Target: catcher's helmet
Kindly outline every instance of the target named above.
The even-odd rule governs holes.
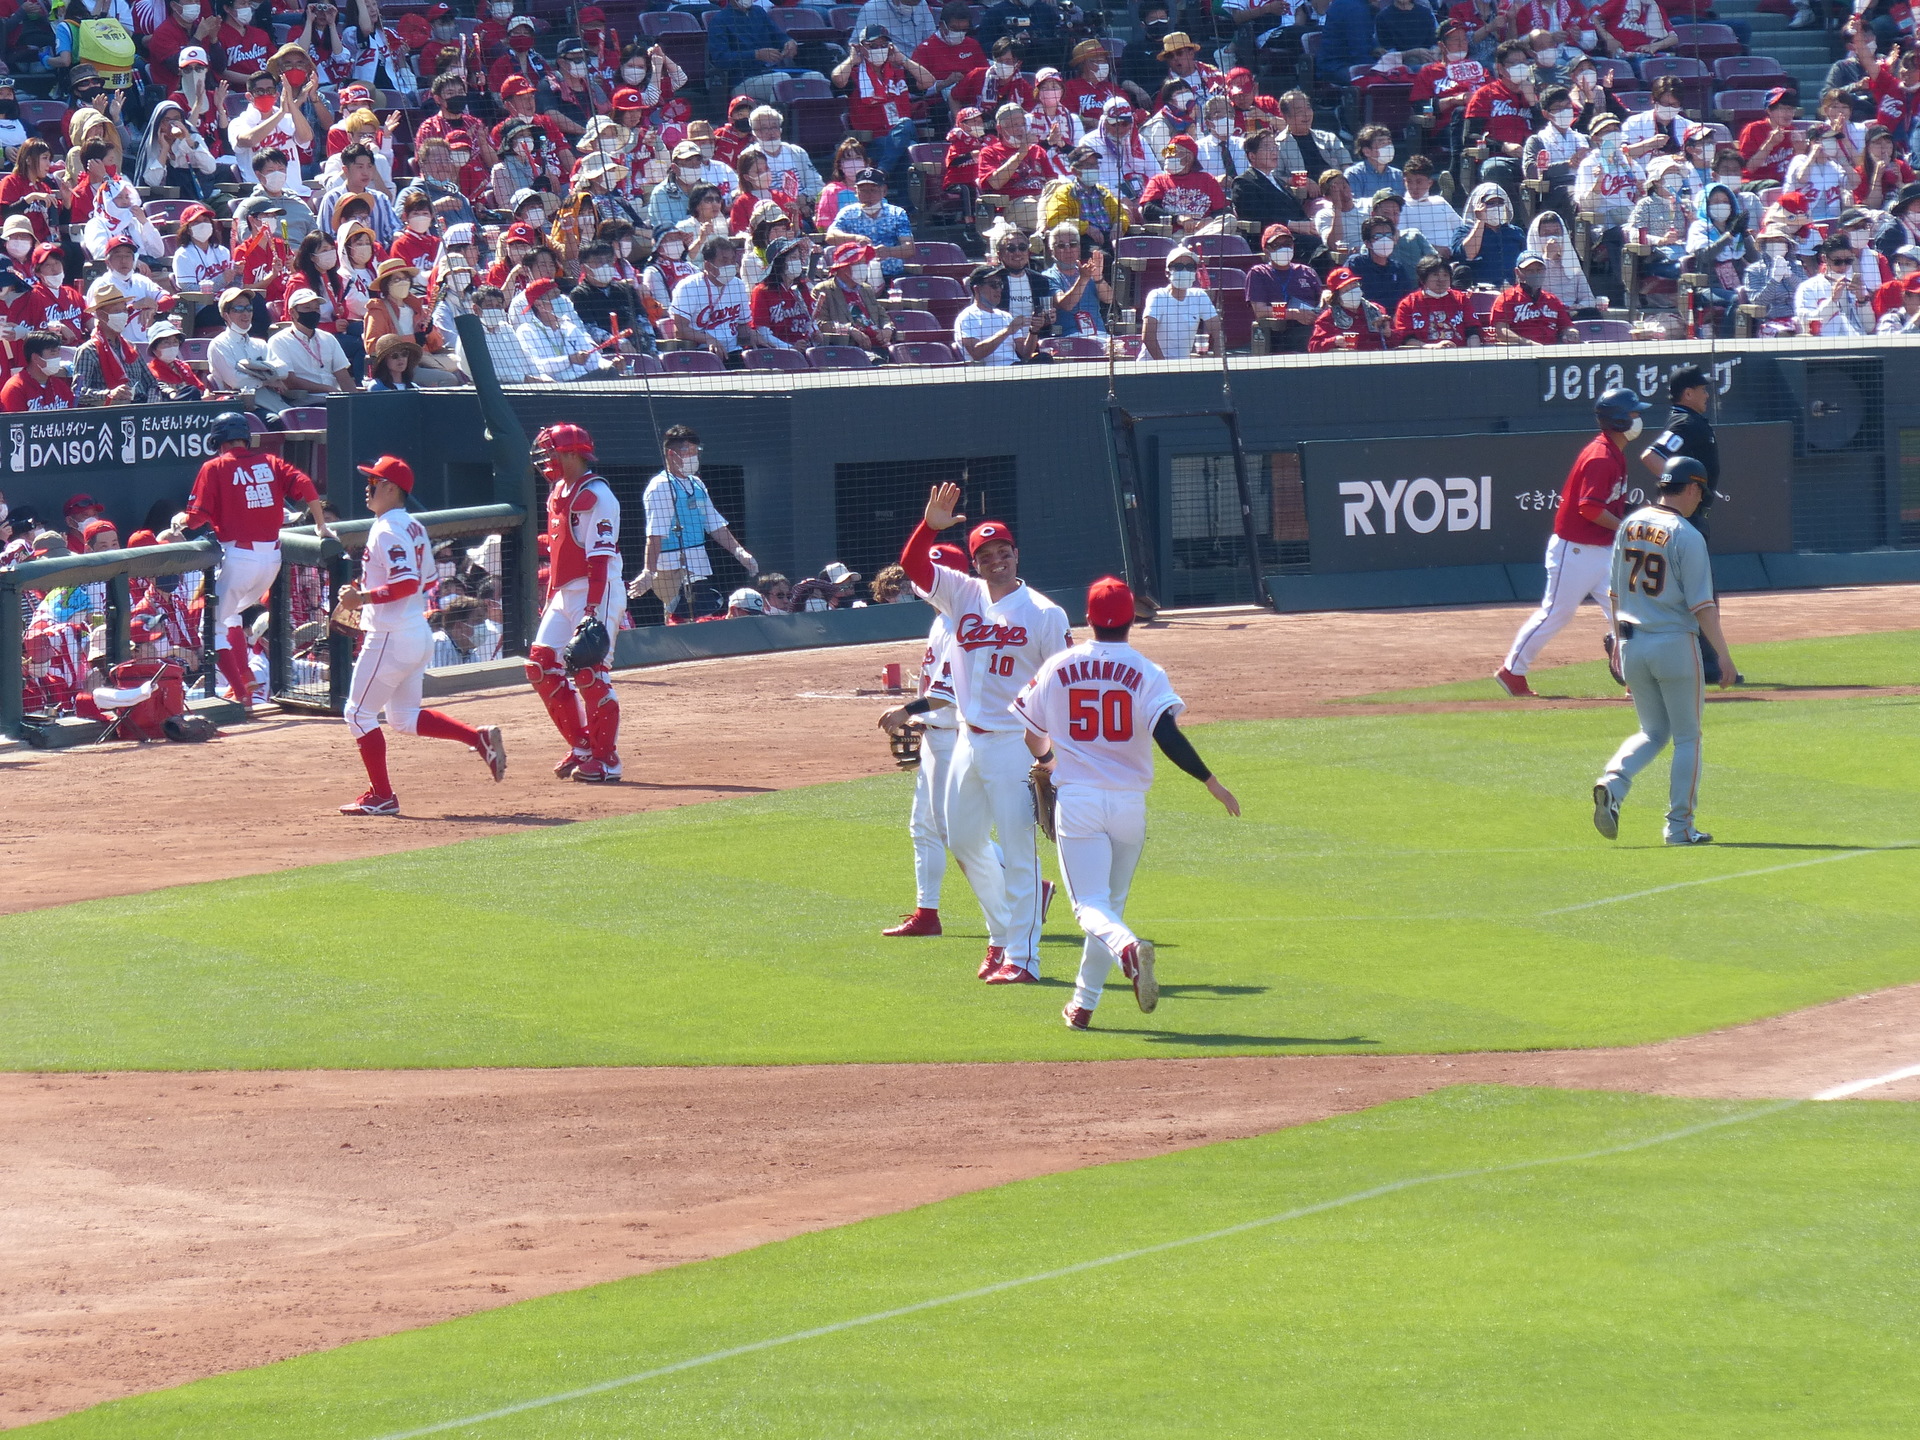
[[[252,433],[250,423],[242,412],[228,411],[216,415],[206,433],[207,444],[217,447],[237,441],[250,441]]]
[[[1697,459],[1683,455],[1670,458],[1665,462],[1659,484],[1661,491],[1674,492],[1684,489],[1687,485],[1697,483],[1705,490],[1710,489],[1710,479],[1704,465]]]
[[[1595,401],[1594,412],[1597,422],[1605,429],[1611,431],[1624,431],[1630,428],[1634,418],[1651,408],[1631,390],[1621,387],[1607,391]]]
[[[566,648],[563,660],[564,667],[569,674],[597,667],[605,663],[611,648],[611,641],[606,626],[595,616],[589,615],[581,620]]]
[[[543,428],[534,439],[534,450],[549,454],[572,453],[591,455],[594,450],[594,443],[588,432],[581,426],[568,422],[561,422]]]

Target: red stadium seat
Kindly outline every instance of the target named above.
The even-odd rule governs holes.
[[[718,373],[724,371],[725,367],[721,359],[707,349],[666,352],[661,358],[663,369],[667,374]]]
[[[1103,360],[1107,357],[1107,342],[1101,337],[1081,335],[1049,337],[1040,341],[1040,349],[1060,360],[1082,361]]]
[[[1712,97],[1712,114],[1736,132],[1749,123],[1765,118],[1765,97],[1768,91],[1751,89],[1721,91]]]
[[[891,295],[918,302],[932,312],[943,328],[949,331],[960,311],[970,302],[970,293],[960,280],[948,275],[899,276],[892,284]]]
[[[967,363],[954,349],[941,342],[899,342],[889,347],[889,356],[895,364],[926,366],[953,366]]]
[[[797,351],[766,348],[746,349],[743,354],[744,367],[751,370],[782,371],[804,371],[811,368],[807,356]]]
[[[859,347],[827,345],[811,347],[805,352],[813,370],[866,370],[873,367],[869,352]]]
[[[1743,55],[1745,51],[1731,27],[1718,23],[1676,24],[1672,27],[1681,53],[1709,65],[1720,59]]]
[[[929,311],[918,309],[893,309],[889,317],[896,331],[902,334],[946,334],[951,332],[951,324],[943,326],[935,315]]]
[[[1797,78],[1788,74],[1777,59],[1763,55],[1724,56],[1714,61],[1711,67],[1715,82],[1739,88],[1769,88],[1782,85],[1798,93],[1799,83]]]
[[[1602,319],[1572,321],[1572,329],[1583,343],[1630,343],[1633,337],[1631,324],[1624,320]]]

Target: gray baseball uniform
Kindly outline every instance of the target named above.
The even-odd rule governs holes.
[[[1609,761],[1601,781],[1617,801],[1625,799],[1633,780],[1671,740],[1673,747],[1666,839],[1684,838],[1693,828],[1700,767],[1704,682],[1697,638],[1700,628],[1697,612],[1715,602],[1707,543],[1685,517],[1654,504],[1631,512],[1620,527],[1612,552],[1610,584],[1622,630],[1623,667],[1641,727]]]

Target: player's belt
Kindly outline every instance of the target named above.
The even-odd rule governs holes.
[[[250,550],[276,550],[280,547],[277,540],[268,542],[255,542],[237,541],[229,542],[236,548]]]

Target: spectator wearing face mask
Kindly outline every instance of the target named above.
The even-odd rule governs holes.
[[[569,296],[575,312],[591,339],[600,343],[621,335],[620,348],[629,353],[658,354],[656,337],[634,288],[618,278],[611,245],[593,240],[581,249],[579,283],[572,288]]]
[[[1607,115],[1595,121],[1590,131],[1596,147],[1578,164],[1573,189],[1574,202],[1580,209],[1593,212],[1598,226],[1607,232],[1608,245],[1618,245],[1618,231],[1626,224],[1645,187],[1645,171],[1639,161],[1626,152],[1620,122]]]
[[[1140,196],[1139,209],[1143,221],[1170,221],[1174,235],[1196,231],[1207,219],[1226,213],[1227,201],[1218,181],[1199,166],[1197,141],[1189,134],[1175,137],[1162,152],[1163,171],[1149,179]]]
[[[1678,155],[1682,153],[1688,133],[1693,127],[1693,122],[1685,115],[1682,107],[1683,93],[1680,81],[1672,76],[1662,76],[1652,82],[1650,108],[1627,116],[1623,125],[1623,146],[1631,156],[1644,161],[1648,156],[1664,154]]]
[[[1515,262],[1525,247],[1525,233],[1508,218],[1512,212],[1507,192],[1500,186],[1489,182],[1478,185],[1469,197],[1466,219],[1455,233],[1450,247],[1456,260],[1469,266],[1475,286],[1504,287],[1512,283]]]
[[[804,281],[799,242],[791,239],[774,243],[768,250],[766,274],[753,288],[750,299],[750,318],[754,343],[760,347],[801,351],[823,342],[814,315],[814,301]]]
[[[1498,55],[1499,68],[1494,80],[1474,92],[1465,109],[1465,142],[1484,146],[1488,155],[1479,168],[1482,181],[1500,184],[1508,193],[1510,204],[1517,207],[1522,178],[1521,158],[1532,129],[1532,117],[1538,98],[1534,87],[1531,51],[1523,44],[1503,44]]]
[[[1399,223],[1402,231],[1416,231],[1444,258],[1451,258],[1454,237],[1462,223],[1460,215],[1448,201],[1433,191],[1435,172],[1433,161],[1424,155],[1417,154],[1409,158],[1403,174],[1407,193],[1402,203]]]
[[[1245,297],[1255,317],[1269,338],[1269,353],[1304,353],[1318,312],[1321,283],[1318,273],[1306,264],[1296,263],[1296,237],[1286,224],[1273,224],[1267,227],[1261,237],[1264,260],[1247,271]]]
[[[1395,262],[1394,251],[1398,237],[1390,222],[1380,217],[1371,217],[1363,223],[1361,235],[1361,247],[1349,267],[1359,280],[1364,297],[1391,317],[1402,298],[1413,289],[1413,278]]]
[[[992,43],[989,62],[966,75],[952,87],[950,104],[963,108],[978,108],[985,114],[996,115],[1002,106],[1010,104],[1019,106],[1023,112],[1033,107],[1038,99],[1033,81],[1021,72],[1020,53],[1013,40],[1003,37]]]
[[[1114,242],[1129,230],[1128,218],[1117,196],[1098,181],[1099,157],[1090,147],[1081,146],[1068,153],[1067,164],[1073,175],[1073,183],[1052,186],[1045,192],[1041,220],[1042,227],[1051,231],[1066,223],[1073,224],[1099,248],[1110,250]]]
[[[1527,178],[1544,180],[1548,185],[1543,204],[1567,217],[1573,212],[1572,187],[1578,167],[1591,150],[1589,138],[1574,127],[1577,111],[1570,93],[1563,87],[1547,88],[1540,99],[1548,123],[1528,138],[1523,147],[1522,168]]]
[[[79,291],[65,283],[65,266],[61,248],[52,244],[39,244],[29,257],[34,279],[32,285],[9,309],[8,317],[19,329],[48,331],[59,337],[62,344],[78,345],[87,331],[85,302]]]
[[[960,107],[952,98],[958,86],[969,74],[988,66],[987,54],[972,35],[972,9],[962,0],[951,0],[940,8],[936,30],[911,50],[912,59],[931,75],[935,92],[952,110]]]
[[[1545,264],[1543,288],[1557,296],[1577,318],[1604,318],[1608,303],[1594,293],[1562,217],[1556,211],[1544,210],[1534,218],[1527,232],[1527,250],[1541,256]]]
[[[288,153],[275,149],[268,149],[255,154],[255,174],[260,193],[283,210],[286,243],[296,247],[318,226],[317,217],[304,196],[294,193],[289,182],[293,178]]]
[[[1876,326],[1877,333],[1887,335],[1920,335],[1920,271],[1915,271],[1903,279],[1888,282],[1898,289],[1900,303],[1881,314]]]
[[[1756,333],[1763,335],[1789,335],[1797,333],[1795,304],[1797,291],[1808,275],[1795,253],[1792,237],[1782,230],[1768,225],[1759,234],[1760,257],[1748,266],[1741,283],[1740,304],[1764,308]]]
[[[703,175],[703,160],[698,146],[689,141],[682,141],[672,152],[673,165],[666,179],[656,186],[648,200],[645,219],[658,235],[688,217],[693,191],[707,187]]]
[[[576,317],[556,304],[559,294],[557,282],[550,278],[540,278],[526,286],[527,316],[515,329],[533,368],[560,383],[609,378],[618,373],[618,368],[593,341]],[[744,317],[744,293],[741,312]]]
[[[1686,244],[1686,268],[1707,278],[1710,300],[1723,311],[1721,323],[1723,333],[1731,333],[1734,306],[1738,303],[1738,290],[1745,270],[1758,254],[1747,228],[1746,215],[1729,187],[1718,184],[1710,187],[1705,198],[1704,211],[1689,227]]]
[[[24,365],[0,386],[0,409],[10,413],[55,411],[73,408],[74,397],[67,364],[60,359],[61,337],[46,331],[34,331],[25,336],[23,342]]]
[[[1648,193],[1635,204],[1624,229],[1627,236],[1636,242],[1651,245],[1651,252],[1639,262],[1642,274],[1671,280],[1678,277],[1684,253],[1685,235],[1691,222],[1684,199],[1685,162],[1672,156],[1655,160],[1649,170]]]
[[[1016,202],[1009,212],[1029,224],[1037,224],[1037,199],[1049,181],[1059,177],[1061,167],[1042,145],[1034,144],[1028,132],[1025,109],[1012,103],[1001,106],[995,117],[995,130],[976,156],[976,173],[981,193],[1003,195]]]
[[[1743,127],[1738,138],[1738,147],[1744,161],[1744,175],[1747,180],[1771,180],[1784,183],[1788,168],[1805,145],[1793,128],[1797,105],[1793,91],[1777,86],[1765,95],[1766,119],[1752,121]]]
[[[290,406],[284,368],[271,358],[267,341],[250,333],[254,318],[253,296],[241,289],[230,289],[221,295],[219,307],[226,327],[208,346],[208,374],[216,389],[245,396],[251,393],[253,408],[266,415],[275,415]],[[151,356],[160,346],[158,326],[148,348]],[[173,348],[177,351],[180,332],[172,327]]]
[[[1223,353],[1222,319],[1208,294],[1197,286],[1198,260],[1194,253],[1183,248],[1172,251],[1167,258],[1167,286],[1150,292],[1142,312],[1142,359],[1186,359],[1192,355],[1197,334],[1205,331],[1214,356]]]
[[[1419,262],[1416,289],[1402,298],[1395,310],[1389,344],[1394,348],[1448,349],[1480,344],[1468,296],[1452,288],[1450,267],[1437,256],[1428,256]]]
[[[1099,181],[1120,199],[1123,207],[1135,208],[1147,181],[1161,169],[1159,162],[1146,147],[1136,127],[1136,111],[1124,98],[1107,101],[1101,113],[1101,124],[1085,136],[1085,144],[1099,156]]]
[[[1310,353],[1386,349],[1391,336],[1391,319],[1385,311],[1365,298],[1359,275],[1342,266],[1328,276],[1326,302],[1318,315],[1307,347]]]
[[[1874,332],[1867,292],[1858,277],[1855,253],[1847,239],[1838,236],[1823,247],[1824,261],[1822,269],[1800,284],[1795,295],[1795,315],[1802,332],[1811,336],[1860,337]]]
[[[1845,205],[1850,186],[1850,175],[1840,159],[1841,143],[1836,126],[1818,125],[1810,132],[1808,152],[1795,158],[1788,167],[1784,182],[1787,189],[1806,196],[1808,217],[1815,221],[1832,220],[1838,217]]]
[[[95,323],[93,338],[77,349],[74,366],[73,395],[77,406],[123,405],[152,403],[159,398],[141,356],[123,336],[130,315],[126,295],[108,283],[93,288],[90,294]]]
[[[275,365],[286,372],[283,384],[288,394],[303,403],[310,403],[311,397],[357,390],[348,357],[335,335],[321,327],[321,296],[305,287],[295,290],[285,302],[292,324],[278,331],[268,342],[268,355]]]
[[[508,309],[505,294],[495,286],[477,286],[473,292],[473,305],[485,331],[487,351],[497,377],[501,384],[544,383],[549,379],[534,368],[516,332],[509,322]],[[472,363],[465,353],[463,341],[459,358],[462,369],[472,374]]]
[[[887,280],[905,273],[906,266],[916,255],[911,223],[905,210],[886,201],[887,179],[885,171],[876,166],[859,171],[855,179],[855,204],[842,208],[824,237],[828,244],[863,243],[871,247],[880,261],[882,274]]]
[[[644,295],[662,317],[671,311],[672,291],[697,268],[688,259],[685,233],[675,229],[669,229],[659,234],[655,247],[640,272],[640,285]]]
[[[897,44],[888,26],[868,23],[858,29],[847,58],[831,72],[830,81],[849,96],[849,126],[854,135],[866,144],[873,165],[883,172],[904,175],[907,151],[918,138],[913,115],[912,88],[924,91],[933,87],[934,76],[907,56],[918,41],[915,34],[902,35]],[[893,0],[871,0],[864,10],[894,9]],[[931,23],[925,3],[914,3],[911,10]]]
[[[1404,174],[1392,164],[1396,154],[1391,132],[1383,126],[1371,125],[1362,128],[1356,136],[1354,145],[1362,158],[1343,172],[1356,200],[1367,200],[1380,191],[1405,194]]]
[[[738,277],[739,241],[722,235],[708,238],[701,253],[702,267],[676,286],[671,307],[678,339],[705,346],[730,364],[738,365],[742,341],[740,331],[749,323],[750,300],[743,282]]]
[[[1415,107],[1430,106],[1435,123],[1431,133],[1432,143],[1450,158],[1461,146],[1463,114],[1472,95],[1493,79],[1485,67],[1471,55],[1470,28],[1450,18],[1439,27],[1440,52],[1434,61],[1418,69],[1413,79],[1410,100]]]
[[[1920,267],[1920,246],[1906,246],[1896,252],[1891,261],[1892,277],[1883,281],[1875,288],[1872,301],[1873,313],[1876,319],[1883,317],[1890,311],[1899,308],[1904,302],[1904,281]]]
[[[1543,346],[1565,343],[1573,336],[1571,311],[1559,297],[1545,287],[1547,266],[1544,257],[1528,250],[1517,258],[1515,283],[1503,291],[1494,303],[1487,328],[1491,338],[1501,344]]]
[[[1863,284],[1872,292],[1885,281],[1887,273],[1886,260],[1871,244],[1876,224],[1882,217],[1858,207],[1851,207],[1843,211],[1829,231],[1829,238],[1843,234],[1850,242],[1857,257],[1857,269]]]
[[[1437,249],[1419,230],[1403,226],[1401,221],[1404,205],[1402,197],[1389,190],[1380,190],[1372,196],[1368,206],[1370,219],[1380,222],[1395,241],[1391,254],[1392,261],[1409,277],[1410,286],[1420,260],[1438,253]]]
[[[977,165],[978,154],[984,143],[986,128],[983,114],[978,108],[963,108],[956,113],[954,126],[947,133],[941,181],[941,193],[945,197],[960,204],[964,218],[970,221],[979,188]]]

